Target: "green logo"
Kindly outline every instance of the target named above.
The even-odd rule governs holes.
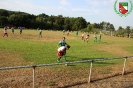
[[[133,9],[133,2],[130,0],[129,0],[130,4],[130,9],[128,11],[129,4],[128,6],[128,2],[119,2],[119,5],[118,6],[116,5],[118,1],[119,0],[116,0],[114,4],[114,10],[116,13],[117,14],[122,17],[122,16],[126,16],[125,17],[131,13]],[[118,7],[119,9],[119,11],[115,8]]]

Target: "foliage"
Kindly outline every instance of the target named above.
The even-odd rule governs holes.
[[[106,22],[102,22],[102,24],[97,23],[91,24],[91,23],[86,21],[83,17],[75,17],[77,18],[71,17],[65,17],[62,15],[54,16],[52,15],[50,16],[44,13],[37,15],[30,14],[22,12],[9,11],[7,10],[0,9],[0,21],[1,19],[0,24],[2,26],[15,26],[17,27],[22,26],[26,28],[32,28],[37,29],[37,28],[49,30],[49,29],[52,30],[69,30],[71,31],[78,30],[78,31],[82,29],[87,28],[86,32],[87,31],[89,31],[94,28],[100,29],[104,27],[103,26],[107,23]],[[93,26],[86,27],[90,24],[94,26],[92,27]],[[110,26],[110,23],[109,24]]]
[[[45,29],[60,30],[64,30],[62,29],[69,30],[79,30],[86,27],[87,25],[87,24],[86,20],[82,17],[73,18],[69,17],[63,17],[62,15],[54,16],[53,15],[49,16],[44,13],[37,15],[37,16],[26,13],[21,12],[9,11],[1,9],[0,10],[0,24],[2,27],[5,26],[15,26],[17,27],[22,26],[28,28],[36,28]]]
[[[132,37],[132,31],[130,27],[131,26],[127,26],[124,30],[124,28],[121,27],[123,26],[119,26],[118,30],[115,32],[115,36],[122,37]]]
[[[43,30],[61,30],[59,31],[65,30],[74,31],[76,30],[81,31],[95,33],[93,32],[98,33],[101,31],[104,31],[105,29],[105,34],[109,35],[122,36],[124,37],[125,36],[128,34],[133,35],[131,32],[131,30],[130,26],[128,26],[124,29],[125,28],[121,29],[118,29],[116,32],[114,26],[112,23],[103,21],[99,23],[92,23],[88,22],[82,17],[75,17],[77,18],[71,17],[65,17],[62,15],[55,16],[53,15],[50,16],[44,13],[37,15],[30,14],[22,12],[9,11],[1,9],[0,10],[0,27],[9,26],[9,27],[14,26],[18,27],[21,26],[29,29],[33,28],[35,29],[39,28]],[[115,34],[112,34],[113,33]]]

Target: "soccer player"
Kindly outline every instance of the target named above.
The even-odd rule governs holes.
[[[101,34],[99,34],[98,37],[98,42],[101,42]]]
[[[11,30],[12,30],[12,34],[14,34],[14,27],[12,27]]]
[[[65,33],[65,30],[62,31],[64,36]]]
[[[4,27],[4,33],[3,37],[6,35],[8,38],[7,27]]]
[[[94,36],[94,42],[97,42],[97,37],[95,33]]]
[[[39,37],[42,37],[42,30],[40,28],[39,33]]]
[[[82,40],[84,40],[84,31],[81,36]]]
[[[66,49],[67,51],[70,47],[70,45],[65,45],[67,46],[62,46],[57,49],[57,54],[58,58],[57,61],[60,62],[60,60],[62,57],[63,56],[65,61],[67,61],[66,58],[65,54],[66,56]]]
[[[63,36],[61,41],[59,41],[58,46],[59,47],[67,45],[66,41],[64,40],[67,38],[64,37]]]
[[[78,31],[76,31],[76,36],[78,36]]]
[[[67,37],[69,34],[69,29],[67,32]]]
[[[86,36],[86,40],[88,44],[89,36],[91,35],[87,34]]]
[[[19,27],[20,31],[20,34],[22,34],[22,27]]]

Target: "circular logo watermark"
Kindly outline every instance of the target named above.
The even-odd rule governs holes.
[[[122,17],[123,16],[127,17],[125,16],[127,16],[132,12],[133,8],[133,2],[130,0],[129,1],[130,5],[127,3],[129,2],[120,2],[118,3],[118,1],[119,0],[116,0],[114,4],[114,10],[116,13],[117,14]],[[119,12],[117,9],[115,8],[119,8]],[[130,9],[128,9],[129,7],[130,6]],[[116,4],[120,4],[118,5]]]

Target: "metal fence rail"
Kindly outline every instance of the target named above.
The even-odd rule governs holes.
[[[43,64],[35,65],[21,66],[5,67],[0,68],[0,70],[5,70],[14,69],[27,68],[33,68],[33,88],[35,88],[35,84],[34,86],[35,82],[35,68],[38,67],[51,66],[63,65],[67,65],[81,63],[85,63],[90,62],[91,64],[90,63],[90,68],[88,82],[89,84],[91,82],[91,78],[92,68],[94,62],[102,61],[111,60],[117,60],[125,58],[123,59],[125,59],[124,62],[122,74],[122,77],[124,75],[126,64],[126,60],[129,58],[133,58],[133,56],[125,56],[123,57],[109,58],[101,58],[90,60],[85,60],[70,62],[57,63],[49,64]]]

